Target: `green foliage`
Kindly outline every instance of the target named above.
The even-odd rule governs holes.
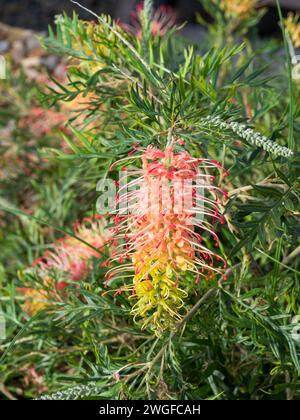
[[[214,3],[207,2],[223,35],[229,31],[234,36],[225,47],[216,34],[216,23],[210,24],[206,51],[202,45],[189,45],[171,28],[164,37],[151,35],[152,2],[146,0],[142,17],[142,38],[137,37],[105,16],[100,16],[97,23],[82,22],[77,15],[57,17],[55,31],[50,28],[48,38],[41,40],[48,49],[69,59],[68,80],[64,83],[56,81],[43,95],[43,106],[59,107],[62,101],[68,104],[79,101],[70,117],[68,131],[62,135],[68,147],[67,152],[53,136],[51,141],[44,140],[35,147],[50,163],[48,168],[38,167],[34,179],[26,179],[26,188],[34,193],[34,211],[26,211],[18,194],[22,189],[21,181],[7,184],[0,205],[5,211],[5,224],[0,226],[0,240],[5,248],[0,260],[1,303],[7,319],[7,340],[1,343],[0,390],[7,399],[16,396],[23,386],[25,398],[60,399],[283,399],[300,399],[299,327],[299,158],[296,141],[299,136],[299,85],[295,82],[286,95],[290,79],[282,62],[274,75],[265,64],[273,61],[274,50],[249,36],[240,44],[236,44],[235,35],[244,35],[259,20],[261,13],[253,13],[250,20],[239,22],[239,31],[231,26]],[[94,258],[92,268],[85,279],[69,287],[65,299],[29,318],[19,304],[25,300],[18,292],[18,287],[36,287],[42,283],[42,278],[26,274],[26,267],[58,237],[71,231],[70,224],[85,214],[93,214],[96,197],[95,190],[98,179],[108,175],[112,163],[127,156],[133,145],[165,147],[170,130],[174,139],[185,141],[184,148],[194,156],[219,160],[230,172],[223,185],[230,195],[224,212],[227,224],[216,228],[221,238],[221,252],[229,258],[228,280],[216,279],[196,285],[193,278],[187,279],[194,291],[186,302],[186,314],[175,332],[166,332],[159,338],[135,324],[129,314],[132,306],[127,294],[116,295],[103,284],[105,255]],[[34,368],[42,378],[43,388],[39,387],[24,369]],[[15,111],[13,107],[4,112],[4,128]],[[26,147],[26,140],[21,137],[21,147]]]

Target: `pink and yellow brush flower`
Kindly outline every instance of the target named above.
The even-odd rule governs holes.
[[[54,129],[65,130],[65,126],[66,118],[62,113],[49,109],[44,109],[40,107],[32,107],[27,114],[22,117],[19,122],[19,127],[22,129],[26,128],[29,129],[33,136],[37,138],[40,138],[50,134]]]
[[[107,275],[108,282],[130,276],[129,272],[133,270],[133,283],[126,288],[132,290],[132,298],[137,300],[131,312],[136,319],[141,319],[143,328],[149,325],[158,333],[167,328],[173,328],[176,321],[180,320],[183,301],[187,294],[186,273],[192,273],[198,283],[201,277],[207,280],[217,274],[223,275],[222,270],[226,265],[225,260],[214,251],[212,246],[204,245],[204,237],[212,239],[216,248],[220,243],[214,227],[215,222],[225,223],[220,210],[225,192],[215,184],[216,177],[211,172],[217,170],[222,176],[226,174],[219,163],[213,160],[195,158],[185,151],[175,152],[176,145],[172,143],[162,151],[149,145],[146,149],[135,149],[142,153],[135,157],[142,160],[142,168],[129,171],[127,175],[134,178],[126,187],[128,192],[124,192],[124,185],[120,186],[116,204],[123,206],[126,201],[129,214],[116,216],[115,237],[121,241],[118,252],[112,256],[111,261],[119,262],[126,258],[132,262],[110,269]]]
[[[172,7],[166,5],[162,5],[154,11],[150,28],[151,33],[153,37],[164,37],[169,30],[175,26],[176,22],[176,15]],[[122,27],[129,32],[135,35],[141,40],[142,34],[144,3],[142,2],[137,5],[136,9],[131,14],[131,24],[122,24]]]
[[[47,252],[33,263],[33,270],[44,283],[36,288],[28,287],[19,289],[26,299],[23,305],[24,311],[29,315],[33,315],[42,309],[47,308],[52,302],[62,301],[64,295],[64,291],[70,283],[80,281],[84,279],[92,268],[92,261],[93,257],[100,258],[102,252],[105,246],[110,240],[110,233],[106,228],[105,220],[98,215],[93,218],[86,218],[81,221],[74,224],[74,234],[79,240],[71,236],[67,236],[55,243],[52,250]]]

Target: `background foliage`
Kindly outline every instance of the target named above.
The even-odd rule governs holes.
[[[296,150],[299,133],[299,82],[291,78],[291,60],[288,54],[283,56],[283,40],[260,41],[255,35],[255,26],[262,13],[251,9],[251,18],[228,17],[211,2],[207,2],[209,10],[216,18],[216,22],[208,24],[206,39],[192,45],[170,28],[161,36],[151,32],[152,2],[147,0],[141,20],[142,33],[140,37],[103,15],[95,25],[80,20],[77,15],[57,17],[55,28],[42,43],[50,51],[68,58],[67,79],[49,83],[49,88],[39,95],[45,113],[50,109],[69,118],[68,127],[53,127],[44,135],[33,136],[31,123],[20,122],[27,110],[36,106],[36,85],[31,86],[19,70],[0,85],[3,95],[1,126],[2,133],[14,121],[1,152],[5,174],[1,182],[1,247],[0,264],[1,305],[6,318],[7,339],[1,343],[0,391],[5,398],[35,398],[42,394],[43,398],[174,399],[298,399],[300,395],[299,328],[299,157]],[[185,140],[185,146],[191,154],[220,160],[230,173],[225,186],[230,198],[224,211],[227,225],[218,227],[222,251],[230,262],[226,281],[216,279],[197,285],[186,304],[187,311],[176,332],[167,332],[159,338],[134,323],[129,314],[132,304],[125,294],[115,296],[104,288],[104,269],[98,267],[107,258],[93,260],[93,268],[77,289],[70,284],[63,302],[57,301],[50,311],[44,309],[30,318],[19,305],[26,299],[17,289],[24,286],[37,287],[42,280],[26,273],[26,268],[59,238],[72,231],[72,222],[86,215],[93,215],[97,194],[95,190],[98,179],[107,175],[110,165],[130,152],[133,144],[165,146],[170,128],[175,136]],[[287,150],[275,146],[274,142],[293,151],[289,156]],[[32,152],[34,156],[32,168],[29,157]]]

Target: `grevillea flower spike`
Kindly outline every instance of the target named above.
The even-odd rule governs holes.
[[[225,259],[212,249],[219,246],[219,240],[214,228],[214,222],[224,223],[221,207],[226,192],[216,185],[216,177],[212,172],[217,171],[221,178],[227,174],[218,161],[207,159],[197,159],[185,151],[175,152],[176,144],[172,143],[162,150],[149,146],[145,149],[134,149],[142,153],[134,157],[142,161],[142,168],[129,170],[120,181],[117,203],[123,210],[115,218],[116,223],[115,236],[119,242],[116,253],[112,255],[111,262],[123,262],[124,256],[132,262],[120,265],[109,270],[107,277],[108,282],[125,277],[133,277],[133,283],[125,288],[132,290],[132,298],[137,301],[131,311],[135,319],[141,319],[143,328],[149,325],[158,333],[167,328],[173,328],[177,321],[181,319],[181,309],[187,294],[189,272],[199,282],[201,278],[208,279],[217,274],[223,275],[222,269],[226,267]],[[134,177],[128,184],[124,183],[125,176]],[[128,214],[124,214],[124,203],[127,204]],[[213,240],[213,246],[206,244]]]

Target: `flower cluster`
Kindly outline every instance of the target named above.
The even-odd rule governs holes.
[[[226,15],[231,16],[242,18],[248,17],[253,11],[258,2],[257,0],[221,0],[220,2],[220,6],[223,11],[224,11]]]
[[[284,21],[286,29],[288,33],[295,48],[300,48],[300,14],[289,13],[287,18]]]
[[[223,276],[222,269],[226,265],[225,260],[211,249],[211,237],[216,247],[220,243],[214,227],[215,222],[225,223],[221,212],[222,200],[227,193],[215,184],[216,176],[211,172],[217,170],[221,177],[227,175],[219,162],[208,159],[197,159],[185,151],[176,152],[174,143],[162,150],[149,146],[145,149],[136,149],[143,153],[135,157],[142,160],[142,168],[129,171],[128,175],[135,178],[127,184],[125,193],[124,186],[120,186],[117,202],[122,205],[126,202],[128,207],[128,214],[117,216],[115,234],[118,239],[122,241],[118,247],[119,251],[111,257],[111,261],[123,261],[124,255],[132,262],[110,269],[108,273],[108,281],[112,281],[124,276],[124,272],[133,271],[133,284],[127,287],[133,291],[132,299],[137,300],[131,312],[136,319],[141,319],[143,328],[149,325],[158,333],[167,328],[172,328],[181,317],[180,310],[183,305],[183,300],[186,296],[188,273],[192,273],[198,284],[200,278],[209,279],[217,273]],[[219,268],[220,262],[224,266]]]
[[[220,117],[216,116],[207,116],[200,121],[203,126],[212,126],[227,130],[231,130],[245,140],[254,146],[259,147],[270,153],[272,153],[277,156],[281,156],[289,158],[293,156],[293,151],[286,147],[280,145],[261,134],[246,126],[246,124],[231,121],[223,121]]]
[[[81,20],[77,22],[77,26],[78,36],[74,36],[73,28],[71,29],[60,25],[65,19],[62,15],[56,16],[56,23],[60,28],[62,37],[66,43],[72,43],[72,49],[76,51],[76,55],[69,57],[69,65],[78,67],[88,71],[92,74],[104,67],[104,62],[103,58],[108,57],[110,53],[110,51],[106,43],[113,39],[114,35],[112,32],[108,34],[103,26],[94,21],[87,21]],[[101,18],[113,26],[114,30],[117,26],[117,24],[112,22],[107,16],[101,15]],[[85,60],[81,59],[84,54]]]
[[[49,395],[44,395],[38,398],[37,400],[74,400],[90,397],[97,395],[101,392],[98,387],[96,382],[92,382],[87,385],[78,385],[74,387],[68,388],[62,391],[59,391]]]
[[[85,31],[88,36],[89,42],[83,42],[82,47],[84,53],[91,58],[91,61],[86,62],[82,62],[80,65],[84,67],[91,70],[91,73],[94,73],[99,70],[103,68],[104,65],[101,61],[101,57],[106,56],[109,54],[108,48],[104,46],[101,40],[105,35],[102,26],[93,21],[91,22],[85,22]],[[96,57],[99,57],[98,61],[96,61]]]
[[[65,290],[70,283],[80,281],[84,279],[92,268],[92,261],[93,257],[99,258],[104,247],[110,239],[109,232],[105,227],[105,223],[103,218],[99,216],[95,216],[95,218],[85,218],[81,223],[77,222],[74,225],[74,237],[66,236],[53,245],[53,250],[48,251],[34,262],[31,271],[35,271],[42,280],[42,285],[38,288],[25,287],[19,289],[26,299],[23,305],[24,311],[29,315],[33,315],[39,311],[49,306],[51,302],[60,301],[62,296],[61,292]]]

